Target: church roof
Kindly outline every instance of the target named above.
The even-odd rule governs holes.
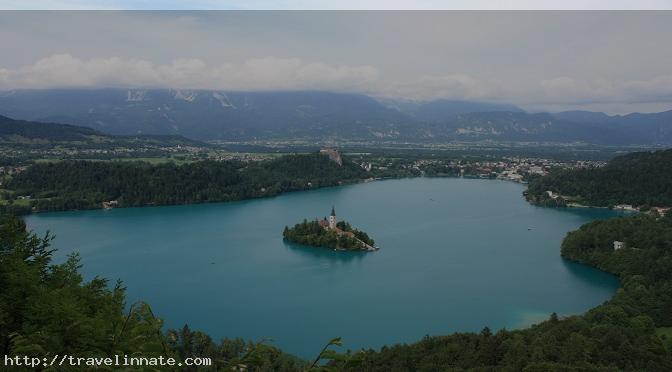
[[[331,216],[336,216],[334,207],[332,205]]]

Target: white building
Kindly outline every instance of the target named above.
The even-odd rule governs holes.
[[[633,205],[627,204],[620,204],[615,206],[612,208],[616,210],[631,211],[638,211],[638,208],[631,206]]]
[[[332,230],[336,228],[336,223],[337,223],[335,211],[333,207],[331,213],[329,217],[329,229]]]
[[[554,194],[552,191],[548,190],[547,189],[546,193],[549,197],[553,199],[557,199],[559,196],[559,194]]]
[[[625,243],[621,241],[613,241],[613,247],[614,251],[622,249],[625,247]]]

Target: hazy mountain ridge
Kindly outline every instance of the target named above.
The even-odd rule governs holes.
[[[153,89],[54,89],[50,90],[22,90],[0,93],[0,114],[22,119],[66,123],[85,126],[110,134],[174,134],[200,140],[305,139],[335,139],[377,141],[465,141],[574,142],[621,145],[628,144],[663,145],[672,144],[672,111],[654,114],[635,114],[615,116],[585,111],[570,111],[558,113],[528,113],[516,106],[496,103],[441,100],[426,102],[378,100],[364,95],[316,91],[253,92]]]
[[[361,95],[320,92],[263,92],[245,93],[237,92],[159,89],[153,90],[134,90],[111,89],[89,90],[64,90],[17,91],[0,97],[0,112],[13,117],[44,121],[57,121],[92,127],[112,134],[146,133],[163,134],[181,134],[191,138],[208,140],[303,137],[343,137],[382,138],[399,136],[412,121],[408,116],[385,107],[370,97]]]
[[[603,123],[608,121],[613,117],[602,112],[589,111],[577,110],[570,110],[561,112],[553,113],[552,116],[557,119],[571,121],[581,123]]]
[[[439,99],[439,100],[432,101],[420,104],[411,114],[422,121],[433,122],[449,122],[459,116],[462,115],[474,113],[499,112],[524,112],[524,110],[514,105],[483,102],[477,102]]]
[[[188,146],[207,146],[207,144],[176,135],[111,135],[86,127],[67,124],[37,122],[22,120],[16,120],[0,115],[0,144],[11,145],[51,145],[91,146],[95,147],[115,145],[121,146],[149,145],[149,144],[165,146],[179,145]]]
[[[85,141],[93,136],[99,136],[104,137],[106,135],[93,129],[85,127],[63,124],[34,122],[19,120],[14,120],[8,117],[0,116],[0,142],[10,142],[20,141],[20,139],[32,140],[71,141]]]

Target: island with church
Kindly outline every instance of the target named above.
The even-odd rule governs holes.
[[[305,220],[291,228],[286,226],[283,232],[283,238],[288,241],[310,246],[330,248],[335,250],[350,251],[374,251],[378,249],[375,245],[374,240],[369,237],[367,233],[353,228],[347,221],[337,221],[336,214],[333,206],[330,216],[322,219],[316,219],[311,221]]]

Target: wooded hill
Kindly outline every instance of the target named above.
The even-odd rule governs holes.
[[[328,156],[319,154],[287,155],[271,160],[256,162],[226,161],[203,161],[180,165],[171,162],[157,165],[133,161],[65,161],[35,164],[13,177],[6,187],[18,195],[31,197],[31,206],[40,211],[100,208],[103,201],[117,201],[118,207],[182,204],[238,200],[278,195],[283,192],[303,190],[357,181],[369,177],[368,173],[358,165],[346,159],[341,166],[330,160]]]
[[[542,204],[553,201],[546,195],[546,191],[570,197],[581,204],[604,207],[622,204],[657,206],[672,206],[672,149],[653,152],[637,152],[617,157],[608,162],[604,167],[591,169],[557,170],[545,176],[532,180],[528,187],[528,198]]]

